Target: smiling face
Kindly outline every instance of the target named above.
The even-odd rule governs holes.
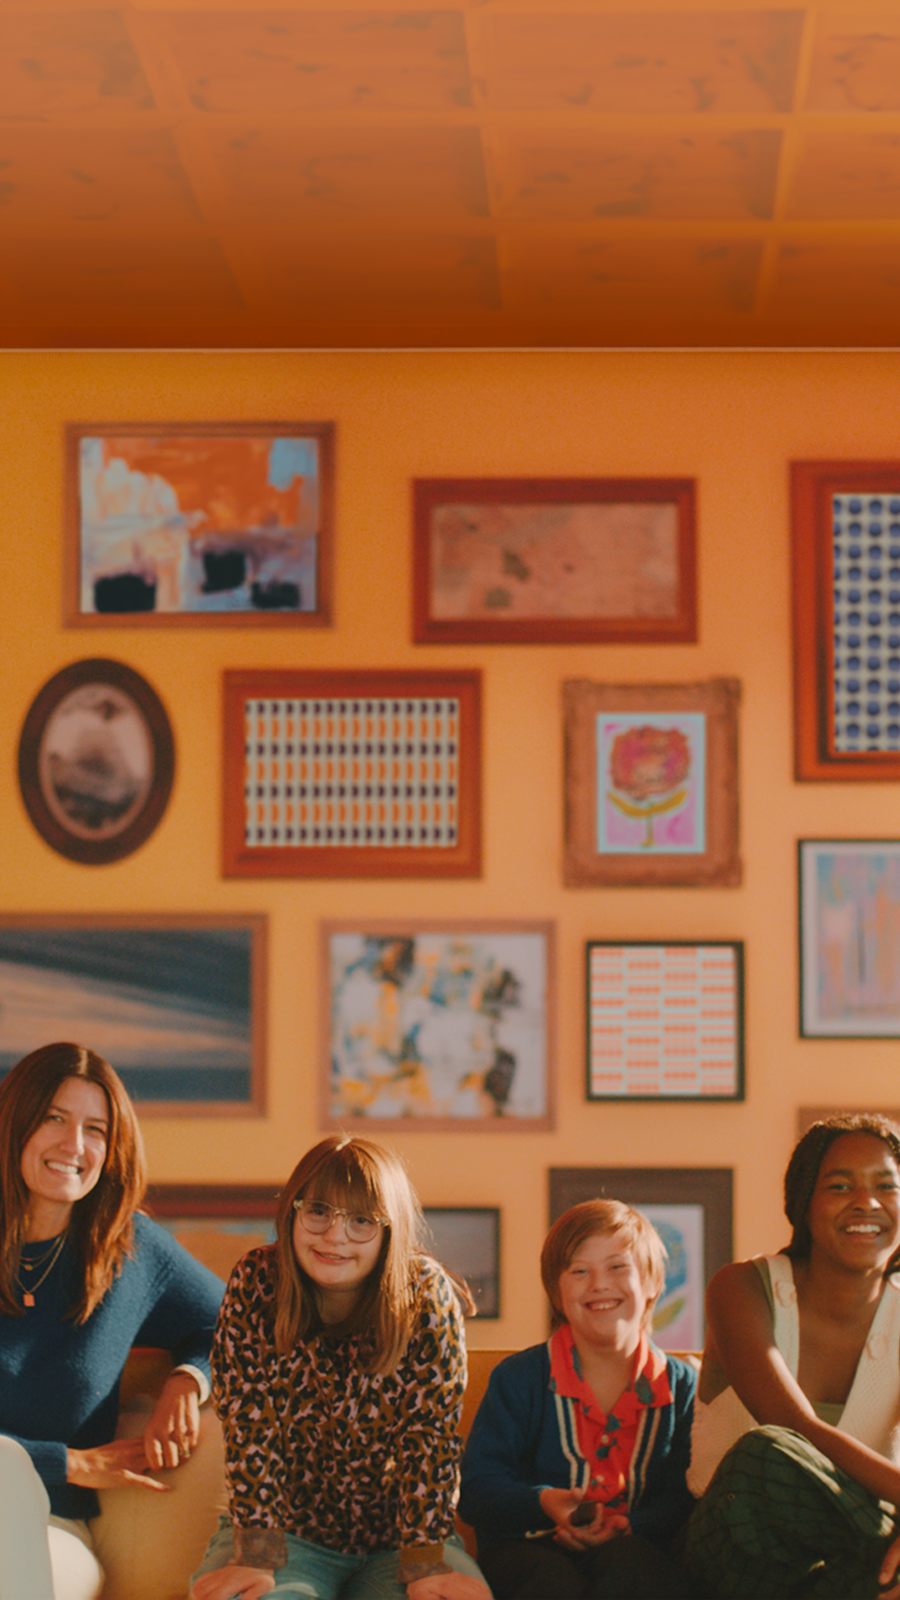
[[[101,1175],[107,1150],[109,1109],[104,1091],[96,1083],[76,1078],[67,1078],[59,1085],[41,1122],[21,1151],[21,1174],[28,1190],[28,1236],[34,1240],[53,1237],[68,1225],[72,1207],[95,1187]]]
[[[373,1239],[363,1244],[348,1239],[344,1216],[336,1215],[325,1233],[313,1233],[305,1226],[302,1213],[299,1209],[294,1215],[292,1237],[294,1252],[300,1268],[317,1285],[322,1319],[328,1323],[342,1322],[352,1313],[360,1297],[363,1284],[377,1266],[382,1247],[384,1234],[380,1228]],[[342,1202],[328,1200],[336,1206]]]
[[[806,1218],[814,1252],[820,1252],[850,1271],[866,1268],[883,1272],[900,1243],[900,1170],[890,1147],[873,1133],[844,1133],[832,1142],[823,1157]]]
[[[630,1355],[638,1346],[650,1305],[631,1244],[618,1232],[610,1234],[592,1234],[576,1247],[571,1259],[560,1275],[558,1289],[562,1313],[572,1329],[576,1345],[598,1349],[611,1349]]]

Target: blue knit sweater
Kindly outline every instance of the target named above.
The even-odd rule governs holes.
[[[573,1400],[551,1391],[549,1347],[545,1344],[520,1351],[497,1364],[471,1429],[463,1460],[459,1515],[474,1527],[480,1549],[497,1539],[518,1539],[553,1529],[554,1523],[542,1510],[538,1499],[542,1488],[586,1488],[591,1470],[578,1448]],[[628,1510],[632,1531],[664,1546],[687,1520],[695,1502],[684,1483],[690,1456],[690,1432],[697,1373],[692,1366],[674,1357],[666,1356],[672,1403],[643,1411],[629,1475]]]
[[[84,1449],[109,1442],[115,1435],[119,1406],[119,1383],[126,1360],[133,1344],[170,1350],[177,1364],[188,1363],[209,1374],[209,1351],[224,1284],[195,1260],[164,1229],[143,1215],[135,1216],[135,1247],[108,1291],[86,1322],[77,1326],[64,1314],[76,1295],[76,1259],[68,1244],[35,1296],[35,1305],[20,1317],[0,1316],[0,1431],[17,1439],[26,1448],[49,1493],[53,1514],[71,1518],[88,1518],[100,1511],[95,1491],[66,1483],[67,1447]]]

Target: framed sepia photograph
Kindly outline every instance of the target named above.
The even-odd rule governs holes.
[[[413,488],[414,560],[413,639],[419,643],[502,643],[695,642],[697,637],[695,515],[695,487],[693,479],[537,478],[414,479]]]
[[[281,668],[225,672],[224,688],[224,800],[223,871],[225,876],[394,877],[478,877],[481,869],[480,805],[481,677],[478,671],[305,670]]]
[[[273,625],[323,626],[330,623],[334,470],[334,423],[326,422],[155,423],[73,423],[66,428],[65,563],[65,622],[76,626]]]
[[[744,1096],[743,993],[744,947],[741,941],[591,941],[586,945],[587,1100],[680,1100],[703,1101],[742,1100]]]
[[[654,1310],[652,1337],[661,1349],[677,1351],[702,1351],[705,1334],[705,1290],[714,1273],[733,1259],[733,1171],[725,1168],[577,1168],[551,1168],[549,1178],[550,1224],[576,1203],[601,1198],[618,1200],[644,1213],[660,1235],[668,1253],[664,1290]]]
[[[143,1116],[260,1116],[265,1110],[266,917],[252,914],[117,915],[73,914],[0,915],[0,1076],[49,1038],[80,1037],[113,1065]]]
[[[327,923],[321,926],[320,1079],[322,1125],[378,1135],[379,1130],[519,1132],[553,1128],[554,927],[550,923],[375,920]]]
[[[123,859],[144,844],[160,822],[170,798],[175,766],[174,737],[164,705],[148,681],[127,665],[103,658],[90,658],[70,664],[50,678],[32,702],[21,731],[18,753],[18,776],[23,801],[31,821],[48,845],[69,859],[86,865],[103,865]]]
[[[897,781],[900,777],[900,461],[812,461],[791,463],[795,712],[795,777],[802,781]]]
[[[565,747],[565,824],[564,881],[568,886],[617,885],[737,886],[743,873],[738,848],[737,714],[741,687],[736,679],[718,678],[701,682],[674,684],[605,684],[579,679],[563,684]]]
[[[798,841],[800,961],[800,1037],[849,1038],[900,1038],[900,840],[811,839]]]

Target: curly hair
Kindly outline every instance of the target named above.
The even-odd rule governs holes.
[[[886,1144],[900,1170],[900,1128],[886,1117],[878,1113],[865,1112],[853,1114],[838,1114],[814,1123],[805,1132],[793,1150],[784,1177],[784,1210],[792,1229],[792,1237],[784,1253],[792,1259],[803,1260],[809,1256],[812,1242],[808,1224],[808,1211],[822,1163],[831,1145],[844,1134],[870,1134]],[[885,1270],[893,1271],[900,1260],[900,1247]]]
[[[77,1324],[86,1321],[110,1287],[133,1243],[133,1214],[142,1201],[146,1185],[145,1157],[141,1137],[130,1098],[110,1063],[93,1051],[75,1043],[58,1042],[37,1048],[18,1062],[0,1084],[0,1314],[19,1316],[24,1314],[15,1289],[28,1211],[28,1191],[22,1173],[22,1151],[43,1121],[62,1083],[71,1079],[93,1083],[102,1090],[110,1113],[103,1169],[94,1188],[73,1206],[69,1229],[70,1242],[80,1260],[81,1282],[78,1297],[69,1312]]]

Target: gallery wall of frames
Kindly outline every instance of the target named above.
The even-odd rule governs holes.
[[[892,428],[897,358],[880,353],[88,353],[0,355],[3,695],[0,713],[0,1071],[48,1039],[78,1037],[113,1061],[137,1102],[151,1160],[150,1209],[221,1273],[271,1230],[279,1187],[308,1145],[337,1128],[385,1139],[402,1153],[424,1205],[430,1247],[474,1285],[473,1344],[518,1345],[546,1329],[537,1258],[548,1222],[574,1200],[605,1192],[646,1208],[670,1247],[670,1269],[656,1330],[671,1348],[702,1342],[704,1281],[720,1261],[781,1246],[780,1175],[798,1130],[823,1109],[892,1108],[900,1056],[900,444]]]

